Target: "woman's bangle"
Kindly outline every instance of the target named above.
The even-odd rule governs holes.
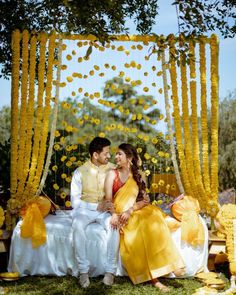
[[[130,207],[129,212],[131,209],[131,212],[130,214],[131,216],[134,211],[134,207],[132,207],[134,206]]]

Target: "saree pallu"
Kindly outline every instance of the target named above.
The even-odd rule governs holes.
[[[151,205],[147,205],[141,209],[133,212],[128,221],[127,225],[121,229],[120,244],[120,251],[123,264],[130,278],[135,285],[167,274],[179,268],[184,267],[184,263],[180,255],[173,242],[162,211],[155,206]],[[138,187],[135,181],[131,176],[127,181],[117,192],[114,197],[114,203],[117,213],[120,214],[135,204],[138,191]]]

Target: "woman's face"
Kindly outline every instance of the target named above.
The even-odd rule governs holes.
[[[127,165],[128,161],[126,154],[121,149],[117,149],[119,150],[116,153],[115,160],[118,166],[122,167]]]

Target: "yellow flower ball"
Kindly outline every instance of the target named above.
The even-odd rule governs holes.
[[[70,183],[71,181],[71,177],[68,177],[64,180],[66,180],[66,182]]]
[[[57,129],[55,132],[55,137],[59,137],[60,135],[60,133]]]
[[[65,192],[62,192],[60,195],[61,198],[64,199],[65,199],[67,195],[66,194]]]
[[[70,157],[70,161],[73,162],[77,161],[76,160],[76,158],[77,157],[74,156]]]
[[[145,175],[148,176],[149,176],[151,172],[149,171],[151,170],[145,170]]]
[[[67,56],[66,54],[66,58],[68,61],[72,59],[72,56],[68,54]]]
[[[55,144],[54,146],[54,150],[56,150],[56,151],[60,149],[60,145],[59,144]]]
[[[54,183],[56,184],[53,184],[54,191],[55,190],[59,190],[59,188],[58,184]]]
[[[69,83],[71,83],[73,80],[74,79],[70,76],[69,76],[66,78]]]
[[[65,204],[65,205],[67,208],[71,207],[71,202],[70,201],[66,201]]]
[[[105,133],[101,132],[99,133],[99,137],[104,138],[105,138]]]
[[[62,180],[63,178],[64,180],[67,176],[67,174],[63,173],[61,175]]]
[[[79,57],[77,61],[80,63],[84,60],[83,59],[82,57]]]

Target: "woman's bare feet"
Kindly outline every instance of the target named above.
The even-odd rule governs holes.
[[[152,282],[153,286],[157,288],[164,293],[166,293],[170,291],[170,289],[166,286],[156,279],[154,280],[152,280]]]
[[[173,272],[176,277],[184,276],[182,275],[184,275],[186,271],[185,267],[177,269],[174,271]]]

